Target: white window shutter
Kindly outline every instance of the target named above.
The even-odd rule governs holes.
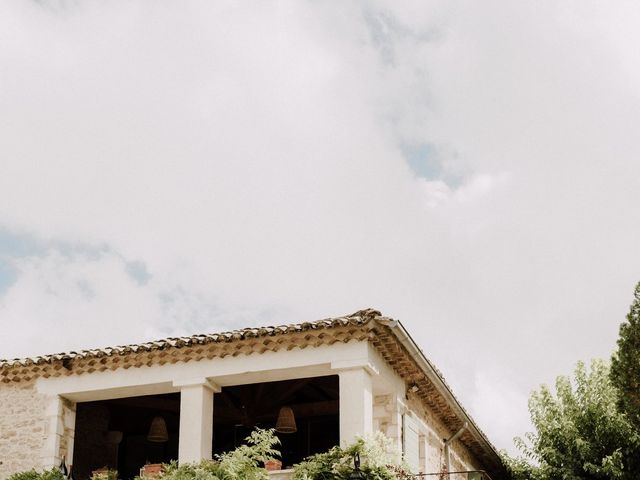
[[[418,422],[407,414],[403,414],[402,437],[403,456],[405,461],[414,473],[418,472],[420,467],[420,448],[419,444],[420,438]]]

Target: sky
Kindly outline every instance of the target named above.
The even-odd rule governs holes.
[[[371,306],[402,322],[495,445],[513,452],[512,438],[530,430],[526,400],[533,389],[573,370],[576,361],[609,357],[640,277],[640,209],[637,204],[640,186],[640,6],[637,2],[543,1],[284,1],[127,0],[2,0],[0,12],[0,358],[11,358],[258,325],[280,324],[338,316]]]

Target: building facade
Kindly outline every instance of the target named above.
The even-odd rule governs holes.
[[[86,480],[93,470],[106,466],[118,470],[122,478],[132,478],[145,463],[176,459],[181,462],[196,461],[233,448],[255,427],[279,427],[285,469],[306,456],[378,431],[394,440],[415,472],[438,472],[448,463],[450,471],[484,470],[495,480],[503,477],[503,468],[496,450],[454,396],[444,380],[399,323],[373,310],[364,310],[347,316],[278,327],[252,328],[225,333],[168,339],[150,343],[0,362],[0,480],[22,470],[46,468],[65,462],[72,465],[77,480]]]

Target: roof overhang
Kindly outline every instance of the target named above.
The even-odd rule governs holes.
[[[369,341],[400,377],[410,386],[417,386],[416,394],[427,407],[436,414],[451,432],[456,432],[467,422],[467,427],[459,439],[474,455],[486,465],[486,469],[497,478],[502,477],[505,471],[499,453],[457,399],[439,371],[426,357],[399,321],[383,316],[378,310],[365,309],[346,316],[282,326],[243,329],[230,332],[167,339],[139,344],[56,354],[31,358],[8,360],[0,360],[0,382],[5,383],[21,382],[44,378],[86,374],[101,371],[185,362],[224,357],[329,345],[339,342],[360,341]]]

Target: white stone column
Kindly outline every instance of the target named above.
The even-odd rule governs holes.
[[[373,429],[373,408],[372,379],[368,370],[364,367],[358,367],[347,369],[339,370],[339,409],[340,443],[345,446],[353,442],[357,436],[363,436],[371,433]]]
[[[386,433],[387,437],[393,439],[396,443],[397,448],[402,452],[403,444],[403,440],[402,436],[403,432],[403,415],[408,411],[404,396],[404,392],[395,392],[392,396],[392,400],[389,406],[390,417],[391,421]]]
[[[173,386],[180,387],[181,397],[180,413],[178,461],[181,463],[198,461],[212,458],[213,412],[213,394],[220,391],[219,387],[212,382],[205,378],[173,381]]]
[[[60,396],[56,395],[49,398],[46,403],[45,412],[44,440],[41,458],[41,467],[47,469],[59,465],[61,460],[60,449],[64,433],[63,410],[63,401]]]
[[[63,428],[64,428],[61,447],[60,451],[60,455],[65,457],[67,467],[71,466],[73,461],[73,456],[75,437],[76,404],[67,400],[63,400]]]

